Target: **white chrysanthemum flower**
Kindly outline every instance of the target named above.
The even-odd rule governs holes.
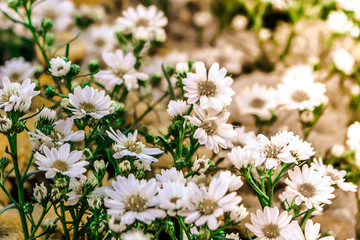
[[[70,71],[71,65],[71,61],[66,62],[65,60],[60,57],[56,57],[58,58],[52,58],[50,61],[51,68],[49,68],[49,71],[53,76],[58,77],[63,77]]]
[[[158,41],[164,40],[164,33],[166,38],[165,32],[163,28],[167,25],[168,21],[163,12],[158,10],[155,6],[151,6],[147,8],[140,4],[135,8],[135,9],[131,7],[124,11],[123,12],[123,17],[116,18],[116,28],[125,34],[129,34],[132,33],[135,38],[139,39],[143,39],[147,41],[157,40]]]
[[[105,62],[109,68],[108,70],[103,70],[93,76],[100,82],[100,83],[104,85],[106,89],[110,91],[117,85],[125,84],[128,90],[135,89],[139,88],[137,80],[144,80],[148,79],[148,75],[144,73],[140,73],[135,70],[134,66],[136,62],[136,58],[132,52],[128,52],[124,57],[122,50],[118,50],[114,53],[108,52],[103,52],[103,58]]]
[[[286,230],[284,235],[285,239],[298,240],[334,240],[336,239],[332,236],[328,236],[320,238],[321,237],[320,230],[320,225],[321,224],[317,223],[314,224],[312,220],[310,219],[306,221],[305,230],[305,234],[304,234],[299,225],[297,221],[293,221],[290,223],[291,227],[287,229]]]
[[[53,129],[49,135],[46,135],[36,128],[36,133],[27,132],[31,136],[30,140],[42,140],[43,143],[40,148],[41,151],[45,145],[49,148],[62,145],[67,142],[78,142],[84,140],[85,136],[85,132],[82,130],[76,131],[72,131],[72,129],[74,121],[72,118],[66,118],[68,119],[56,121],[53,125]]]
[[[121,215],[112,215],[114,216],[110,216],[109,222],[108,222],[110,230],[116,233],[120,233],[124,231],[126,228],[126,224],[124,224],[121,220]],[[98,189],[100,189],[99,187]]]
[[[354,151],[360,148],[360,122],[355,122],[349,126],[347,132],[347,138],[346,143],[349,148]]]
[[[230,87],[233,81],[232,77],[226,77],[227,72],[225,68],[221,68],[219,71],[219,63],[214,63],[209,70],[209,73],[207,74],[205,66],[203,62],[196,62],[195,65],[196,73],[187,73],[187,78],[183,79],[184,89],[186,92],[184,96],[188,98],[187,100],[189,104],[194,104],[199,101],[201,108],[205,109],[210,107],[215,109],[220,110],[225,106],[229,105],[232,100],[231,96],[234,95],[234,91]]]
[[[91,53],[94,54],[101,54],[104,52],[111,51],[114,47],[116,44],[116,40],[113,28],[106,24],[102,24],[104,25],[90,27],[86,33],[84,34],[83,39],[89,44],[88,48]]]
[[[194,137],[199,140],[199,143],[206,146],[207,149],[212,150],[216,153],[220,152],[219,151],[219,146],[225,149],[233,146],[230,139],[234,137],[236,133],[233,129],[232,125],[226,123],[229,117],[230,113],[225,111],[220,112],[216,110],[211,108],[207,110],[203,110],[198,106],[194,104],[194,109],[198,117],[192,116],[194,117],[186,116],[186,118],[193,124],[198,127],[194,133]]]
[[[6,112],[13,111],[11,110],[25,112],[30,108],[32,98],[40,93],[40,91],[34,91],[36,85],[35,83],[31,83],[30,79],[26,79],[21,83],[11,83],[8,77],[3,77],[2,80],[3,89],[0,89],[0,108],[3,108]]]
[[[98,90],[86,85],[84,89],[79,86],[74,89],[74,94],[70,93],[69,96],[69,103],[75,108],[69,108],[72,112],[74,114],[73,118],[82,118],[86,116],[90,116],[96,119],[100,119],[105,116],[110,114],[112,102],[109,96],[105,96],[105,91],[103,90],[99,92]]]
[[[229,183],[223,181],[219,178],[213,178],[210,183],[209,188],[202,187],[200,188],[191,181],[188,186],[191,192],[188,204],[186,209],[179,211],[179,215],[185,216],[185,223],[189,224],[193,223],[197,226],[201,226],[207,223],[208,228],[211,230],[215,230],[219,227],[220,223],[217,219],[221,216],[226,212],[231,212],[242,201],[241,197],[237,196],[235,192],[230,193],[226,194],[229,188]]]
[[[247,114],[256,115],[263,120],[267,120],[271,119],[273,113],[278,104],[275,90],[273,88],[269,88],[264,85],[254,84],[255,85],[245,87],[239,94],[235,96],[236,105],[240,113],[241,114],[245,115]]]
[[[317,106],[321,104],[327,104],[328,98],[324,94],[326,90],[324,84],[320,83],[314,83],[312,71],[311,67],[307,66],[297,66],[289,69],[284,75],[282,81],[284,83],[278,84],[278,88],[279,104],[283,104],[285,108],[289,109],[308,110],[313,110]]]
[[[332,57],[336,68],[346,74],[351,75],[353,72],[355,61],[354,57],[347,51],[344,49],[338,49],[334,51]]]
[[[71,189],[71,192],[67,193],[66,195],[69,197],[66,204],[71,206],[77,204],[80,198],[82,197],[83,193],[83,186],[86,180],[86,178],[82,178],[79,180],[78,180],[75,178],[71,178],[69,184],[69,189]]]
[[[199,158],[197,157],[195,158],[193,166],[191,167],[191,171],[196,172],[200,174],[202,174],[206,172],[209,168],[210,166],[209,161],[211,160],[204,155],[203,157]]]
[[[231,152],[227,155],[232,164],[238,169],[245,168],[251,163],[252,164],[254,164],[256,160],[256,155],[251,151],[249,151],[245,146],[244,148],[238,147],[234,147],[236,148],[232,148]]]
[[[139,230],[133,230],[121,234],[121,239],[124,240],[149,240],[151,239],[151,235],[146,234]]]
[[[292,155],[296,157],[297,160],[307,160],[312,156],[315,154],[314,148],[310,145],[312,144],[310,143],[301,139],[300,140],[300,136],[296,135],[291,140],[288,146],[288,148],[292,154]]]
[[[164,182],[159,190],[159,195],[158,193],[160,204],[159,202],[159,207],[162,209],[166,210],[168,215],[173,216],[177,215],[177,211],[181,210],[181,209],[185,208],[188,202],[189,195],[189,190],[185,185],[183,182]]]
[[[170,116],[171,117],[173,118],[178,115],[182,115],[186,113],[187,113],[188,110],[190,106],[188,105],[187,105],[186,101],[180,100],[171,100],[168,105],[168,107],[167,111]]]
[[[237,127],[234,129],[236,133],[236,135],[231,139],[232,143],[236,146],[245,146],[248,138],[256,138],[255,132],[254,131],[250,131],[246,132],[245,130],[245,126],[241,126],[243,127]]]
[[[114,190],[108,190],[106,191],[110,198],[104,200],[106,208],[108,208],[107,213],[110,215],[122,215],[121,220],[124,224],[129,225],[135,222],[136,219],[146,224],[149,224],[157,218],[162,218],[166,216],[165,212],[163,210],[155,208],[159,202],[158,196],[157,196],[159,184],[155,179],[150,179],[149,181],[136,179],[132,173],[127,178],[119,176],[112,183]]]
[[[256,160],[254,166],[259,166],[264,165],[268,169],[276,169],[279,164],[283,162],[284,163],[291,163],[296,162],[296,158],[291,154],[291,149],[289,148],[289,144],[294,136],[292,132],[282,131],[273,136],[269,139],[265,136],[261,134],[258,135],[256,139],[249,138],[247,144],[246,148],[256,154]]]
[[[235,191],[239,189],[243,184],[243,181],[242,181],[240,176],[238,176],[227,170],[225,171],[219,171],[214,177],[214,178],[218,178],[222,180],[223,182],[227,182],[229,185],[229,191]]]
[[[348,20],[347,15],[342,11],[331,11],[328,16],[327,20],[326,21],[331,30],[337,33],[339,33],[343,34],[344,33],[351,32],[354,26],[354,24],[352,21]]]
[[[163,184],[167,182],[177,182],[186,183],[186,180],[182,172],[177,170],[174,166],[173,168],[165,170],[163,169],[161,169],[161,174],[156,174],[156,178],[159,182]]]
[[[241,204],[235,208],[230,212],[230,218],[233,222],[238,223],[244,220],[249,213],[248,212],[245,207]]]
[[[135,130],[134,134],[129,133],[127,137],[119,130],[115,131],[110,127],[111,132],[106,130],[106,132],[109,136],[115,143],[113,147],[116,153],[113,156],[116,160],[125,156],[132,156],[137,158],[144,162],[150,163],[159,161],[156,159],[150,155],[159,155],[163,153],[163,151],[157,148],[148,148],[141,142],[137,140],[137,130]],[[151,170],[149,167],[147,170]]]
[[[4,66],[0,66],[0,77],[1,79],[6,76],[13,82],[17,82],[21,83],[25,79],[30,78],[32,77],[35,70],[32,64],[26,61],[25,61],[23,57],[19,57],[17,58],[13,58],[5,62]]]
[[[42,119],[46,119],[52,121],[54,121],[55,120],[56,112],[55,110],[50,109],[46,107],[45,106],[37,116],[37,118],[39,121],[42,117]]]
[[[310,209],[314,207],[317,208],[322,204],[331,204],[330,199],[335,197],[332,193],[335,189],[331,185],[331,178],[328,176],[324,176],[317,171],[316,171],[314,167],[308,167],[308,165],[304,165],[301,170],[299,166],[295,166],[294,170],[289,170],[288,173],[289,177],[284,181],[288,185],[285,190],[284,195],[285,197],[289,193],[296,196],[295,199],[295,204],[299,205],[303,202],[307,208]]]
[[[256,211],[256,215],[253,213],[251,213],[251,224],[247,223],[245,225],[248,229],[252,231],[257,237],[257,239],[268,240],[286,240],[284,234],[287,228],[289,228],[289,224],[292,218],[293,217],[287,213],[289,212],[284,211],[279,216],[279,210],[277,207],[271,208],[266,206],[263,211],[259,210]]]
[[[349,182],[345,182],[346,171],[337,169],[332,165],[331,164],[327,165],[324,164],[322,158],[318,158],[318,159],[314,158],[311,166],[312,166],[323,175],[325,176],[329,176],[331,179],[331,183],[332,185],[336,185],[341,189],[344,191],[349,191],[356,192],[358,187],[354,184]]]
[[[0,132],[4,134],[8,132],[11,129],[12,125],[12,121],[8,118],[5,116],[4,117],[0,117]]]
[[[65,0],[48,0],[46,1],[37,2],[32,9],[32,17],[33,22],[37,27],[41,27],[41,22],[43,18],[48,18],[52,20],[53,24],[53,29],[57,32],[64,32],[70,25],[74,23],[74,18],[73,18],[75,7],[74,3],[71,1]]]
[[[80,161],[82,155],[82,151],[70,151],[70,146],[67,142],[58,149],[52,148],[51,150],[45,146],[43,149],[45,156],[37,152],[34,156],[37,160],[35,163],[38,165],[38,169],[46,172],[46,178],[51,178],[55,177],[56,173],[60,173],[65,176],[74,177],[82,177],[86,170],[85,166],[89,164],[87,161]]]

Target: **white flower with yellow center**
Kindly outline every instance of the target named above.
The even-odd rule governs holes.
[[[106,131],[109,137],[115,142],[113,147],[116,153],[112,156],[116,159],[119,159],[125,156],[132,156],[137,158],[142,161],[147,168],[147,170],[151,170],[149,166],[151,162],[157,162],[158,160],[150,155],[159,155],[163,153],[163,151],[157,148],[148,148],[141,142],[137,140],[137,130],[135,130],[134,134],[130,133],[126,136],[119,130],[115,131],[110,127],[110,131]]]
[[[184,89],[186,91],[184,96],[187,97],[188,104],[196,104],[199,100],[200,107],[204,109],[211,107],[215,109],[220,110],[225,106],[229,105],[232,100],[231,96],[234,95],[234,91],[230,87],[233,81],[232,77],[226,77],[227,70],[224,68],[219,69],[219,64],[215,63],[210,67],[208,75],[203,62],[196,62],[195,67],[196,73],[187,73],[187,78],[183,79]]]
[[[168,21],[163,12],[158,10],[154,5],[150,6],[147,8],[140,4],[135,8],[131,7],[124,11],[123,12],[123,17],[116,18],[116,28],[125,34],[130,34],[131,32],[136,39],[142,39],[148,41],[156,40],[159,41],[163,41],[167,38],[165,32],[163,28],[167,25]]]
[[[181,182],[164,182],[159,190],[159,202],[160,200],[159,207],[162,209],[166,210],[169,216],[173,216],[177,215],[177,211],[181,210],[181,209],[185,208],[188,202],[189,194],[189,190],[185,185],[185,183]]]
[[[107,190],[106,193],[110,196],[104,200],[104,205],[108,208],[106,212],[110,215],[121,215],[121,222],[127,225],[131,224],[138,220],[148,225],[157,218],[162,218],[166,216],[165,210],[155,208],[159,202],[158,196],[157,196],[159,184],[154,178],[148,181],[144,180],[138,181],[131,173],[127,178],[119,176],[112,183],[114,190]]]
[[[60,57],[58,57],[50,60],[50,62],[51,68],[50,66],[49,71],[53,76],[58,77],[63,77],[70,71],[71,65],[71,61],[66,61]]]
[[[86,85],[84,89],[79,86],[74,89],[74,94],[70,93],[69,96],[69,102],[74,108],[69,108],[72,112],[74,114],[73,118],[82,118],[86,116],[92,117],[96,119],[100,119],[105,116],[110,114],[110,112],[113,108],[111,106],[112,102],[109,96],[105,96],[105,91],[103,90],[99,92],[98,90]]]
[[[122,50],[118,50],[114,53],[110,52],[103,52],[103,58],[105,62],[109,68],[108,70],[103,70],[93,76],[100,82],[100,83],[104,85],[106,89],[110,91],[117,85],[125,84],[128,90],[137,89],[139,86],[137,80],[144,80],[148,79],[148,75],[144,73],[140,73],[136,71],[134,67],[136,62],[136,58],[132,52],[128,52],[124,57]]]
[[[331,183],[332,185],[336,185],[341,189],[344,191],[349,191],[356,192],[358,187],[354,184],[349,182],[345,182],[346,171],[337,169],[332,165],[331,164],[327,165],[324,164],[322,158],[318,158],[318,159],[314,158],[313,161],[312,165],[315,169],[315,170],[320,172],[321,174],[325,176],[329,176],[331,179]]]
[[[255,84],[254,85],[245,87],[235,98],[235,104],[237,105],[239,112],[243,115],[247,114],[256,115],[263,120],[267,120],[271,118],[274,111],[278,104],[275,90],[267,87],[263,85]]]
[[[92,56],[96,56],[100,55],[104,52],[112,50],[116,44],[116,39],[114,31],[112,27],[106,24],[102,24],[104,25],[97,26],[93,26],[90,28],[88,30],[84,35],[83,40],[87,42],[89,45],[88,50],[89,48],[90,53]]]
[[[0,91],[0,108],[3,108],[7,112],[12,111],[17,111],[26,112],[30,107],[32,98],[40,93],[40,91],[34,91],[36,84],[32,83],[30,79],[25,79],[21,84],[16,82],[14,83],[10,82],[9,77],[2,77],[2,83],[3,87]]]
[[[226,123],[229,117],[230,113],[225,111],[220,111],[213,109],[203,110],[198,106],[194,104],[194,110],[198,117],[192,116],[194,117],[186,116],[186,118],[193,124],[198,127],[194,134],[194,138],[198,139],[200,144],[205,145],[206,149],[212,150],[216,153],[220,152],[219,151],[219,146],[225,149],[232,147],[231,139],[236,135],[232,125]]]
[[[23,57],[19,57],[17,58],[13,58],[5,62],[4,66],[0,66],[0,78],[2,78],[6,76],[13,82],[18,82],[20,83],[26,79],[32,77],[35,70],[34,66],[30,63],[26,61],[25,61]]]
[[[305,234],[304,234],[299,225],[297,221],[294,221],[289,224],[292,226],[285,230],[285,239],[298,240],[334,240],[336,239],[332,236],[321,237],[320,230],[320,225],[321,224],[317,223],[314,224],[312,220],[310,219],[306,221],[305,229],[304,230]]]
[[[324,176],[317,171],[316,171],[314,167],[309,167],[305,164],[302,168],[295,166],[294,170],[288,171],[289,178],[284,181],[288,185],[284,193],[284,196],[291,195],[295,195],[295,204],[299,205],[303,202],[307,208],[310,209],[314,207],[317,208],[322,204],[331,204],[330,199],[335,197],[332,193],[335,189],[331,185],[331,178],[328,176]]]
[[[292,216],[287,213],[289,212],[284,211],[279,216],[279,210],[277,207],[271,208],[266,206],[263,211],[259,210],[256,211],[257,214],[251,213],[251,224],[247,223],[244,225],[257,236],[257,239],[268,240],[283,240],[287,239],[285,236],[288,228],[292,226],[288,223],[290,223]]]
[[[257,158],[257,155],[253,152],[249,150],[245,147],[244,148],[238,147],[234,147],[236,148],[232,148],[230,153],[227,155],[230,161],[237,169],[246,168],[250,163],[253,164],[254,164]]]
[[[291,163],[296,162],[296,158],[292,154],[289,145],[294,136],[292,132],[282,131],[273,136],[269,139],[265,136],[261,134],[258,135],[256,139],[249,138],[247,144],[246,149],[253,152],[256,156],[256,160],[254,166],[259,166],[264,165],[268,169],[276,169],[280,163]]]
[[[86,170],[85,166],[89,164],[87,161],[81,161],[82,152],[74,150],[75,151],[70,151],[70,146],[67,142],[58,149],[52,148],[51,150],[45,146],[43,149],[45,155],[40,154],[39,152],[35,153],[34,157],[38,160],[35,162],[38,166],[38,169],[46,172],[45,177],[50,179],[55,177],[56,173],[59,173],[65,176],[74,177],[82,177]]]
[[[44,133],[37,129],[36,128],[36,133],[33,133],[29,132],[27,133],[31,136],[30,140],[42,140],[43,144],[39,147],[41,151],[45,145],[49,148],[56,146],[60,146],[67,142],[78,142],[84,140],[85,136],[85,132],[82,130],[76,131],[72,131],[73,125],[74,120],[71,118],[66,118],[68,119],[56,121],[53,125],[53,129],[49,135],[45,135]]]
[[[185,216],[185,223],[189,224],[193,223],[197,226],[201,226],[207,223],[208,228],[213,231],[219,227],[220,223],[217,219],[226,212],[230,212],[235,209],[242,199],[234,192],[227,194],[229,187],[229,183],[223,181],[219,178],[213,178],[210,183],[208,188],[203,187],[199,188],[195,183],[191,182],[190,181],[188,185],[190,193],[189,192],[190,197],[186,209],[179,211],[179,215]]]
[[[289,69],[287,71],[283,76],[282,83],[278,85],[279,104],[283,105],[287,109],[309,110],[313,111],[316,106],[327,103],[328,99],[324,94],[326,90],[324,84],[320,83],[315,83],[313,77],[312,69],[308,66],[297,66]]]

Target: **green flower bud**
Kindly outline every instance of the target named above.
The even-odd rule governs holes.
[[[172,76],[175,72],[175,68],[172,66],[167,66],[166,69],[167,74],[170,76]]]
[[[25,203],[24,208],[24,212],[27,214],[31,214],[33,211],[34,207],[32,203]]]
[[[6,168],[9,162],[9,161],[6,157],[2,157],[0,160],[0,169],[2,169],[2,170]]]
[[[174,164],[174,166],[177,167],[175,168],[179,170],[184,168],[187,165],[185,159],[181,158],[183,159],[177,159]]]
[[[62,195],[59,189],[60,188],[55,187],[51,189],[50,197],[50,201],[54,202],[52,203],[58,202],[61,198]]]
[[[64,176],[63,178],[59,178],[55,180],[54,185],[54,186],[58,188],[63,189],[67,187],[67,182]]]
[[[54,88],[49,85],[46,84],[44,87],[45,89],[45,95],[50,98],[54,97],[56,93]]]
[[[99,68],[99,61],[97,59],[94,59],[90,60],[90,61],[88,65],[88,68],[91,73],[97,71]]]
[[[199,240],[209,240],[211,236],[211,234],[210,230],[209,230],[206,228],[202,228],[199,232]]]
[[[84,160],[89,160],[93,155],[90,149],[89,148],[85,148],[84,150],[83,148],[83,153],[81,159]]]
[[[46,32],[52,29],[53,25],[53,23],[51,19],[47,18],[43,18],[41,24],[41,28],[42,28],[44,32]]]
[[[141,169],[137,169],[135,173],[136,174],[134,174],[137,179],[145,179],[147,175],[147,171]]]
[[[45,41],[48,46],[52,46],[54,44],[55,38],[54,34],[49,32],[49,33],[46,34],[46,36]]]
[[[15,10],[19,7],[20,3],[20,1],[18,0],[8,0],[8,6],[13,9]]]
[[[26,127],[24,122],[20,121],[18,121],[14,126],[13,130],[17,133],[19,133],[23,132]]]
[[[164,228],[165,232],[171,236],[174,234],[175,230],[174,223],[171,221],[167,221],[165,222],[165,226]]]
[[[157,72],[153,74],[150,79],[150,82],[153,87],[159,86],[160,83],[162,79],[162,75],[159,73]]]
[[[71,77],[75,76],[79,74],[81,70],[80,66],[76,64],[72,64],[68,73],[67,76],[71,76]]]
[[[127,160],[123,160],[125,161],[120,162],[118,166],[119,171],[120,173],[120,175],[125,176],[129,174],[131,170],[131,163]]]

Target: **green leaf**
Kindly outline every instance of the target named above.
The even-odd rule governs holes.
[[[0,215],[6,211],[11,209],[15,209],[16,207],[14,203],[13,203],[9,205],[0,210]]]
[[[31,176],[39,172],[41,172],[41,170],[38,170],[31,172],[27,174],[26,175],[23,180],[24,181]]]

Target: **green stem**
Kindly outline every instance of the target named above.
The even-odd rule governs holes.
[[[65,209],[64,201],[60,201],[61,215],[62,220],[61,218],[61,220],[62,224],[65,237],[66,240],[71,240],[66,224]]]
[[[275,182],[273,182],[272,177],[273,173],[273,169],[271,169],[271,171],[270,169],[268,173],[269,177],[268,179],[269,189],[269,198],[268,205],[269,207],[273,207],[273,194],[274,190]]]
[[[300,225],[301,229],[304,229],[305,225],[307,221],[308,220],[315,209],[310,209],[306,212],[305,216],[301,219]]]
[[[34,227],[34,228],[31,233],[30,238],[32,238],[38,229],[40,227],[43,220],[46,215],[51,208],[52,205],[51,204],[48,206],[44,207],[41,215],[37,223]]]
[[[25,240],[26,238],[27,240],[29,236],[27,224],[26,217],[24,210],[24,192],[21,175],[18,163],[17,148],[17,137],[15,133],[14,135],[10,136],[8,136],[9,146],[10,144],[11,155],[13,162],[15,174],[17,182],[18,194],[18,201],[19,201],[18,205],[18,209],[22,225]]]
[[[180,232],[183,232],[184,231],[188,239],[190,240],[192,239],[185,225],[184,221],[182,217],[178,217],[178,221],[180,228]],[[181,240],[183,240],[182,238]]]

